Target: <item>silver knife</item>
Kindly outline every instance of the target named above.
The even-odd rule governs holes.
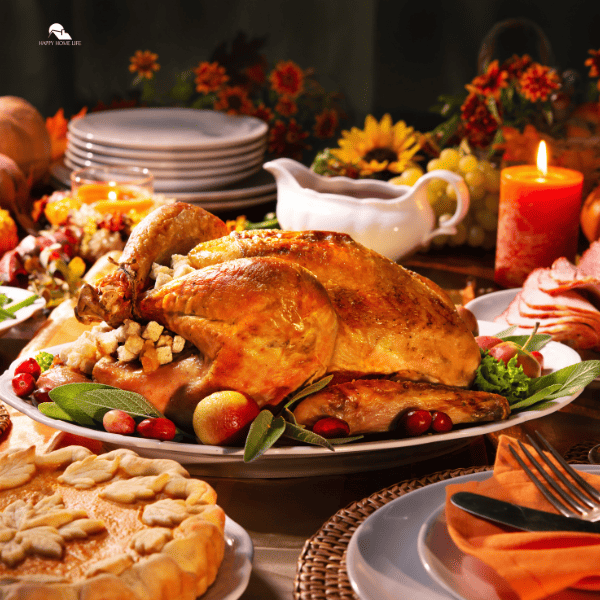
[[[457,492],[451,496],[451,502],[458,507],[472,514],[500,524],[527,531],[570,531],[600,533],[600,522],[591,522],[569,517],[540,510],[533,509],[469,492]]]

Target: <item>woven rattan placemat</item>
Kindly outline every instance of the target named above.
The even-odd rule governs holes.
[[[459,476],[489,470],[488,466],[444,471],[435,473],[419,479],[406,480],[382,490],[339,511],[321,527],[317,533],[307,540],[299,557],[294,585],[294,596],[296,600],[359,600],[352,590],[348,577],[345,563],[347,546],[353,533],[364,520],[377,509],[389,502],[407,493],[430,484]]]
[[[406,480],[377,492],[340,510],[323,525],[305,544],[298,560],[294,589],[294,600],[359,600],[353,591],[346,570],[346,553],[349,542],[354,532],[363,521],[376,510],[387,503],[412,491],[430,484],[463,475],[489,470],[490,466],[442,471],[419,479]],[[600,442],[600,438],[576,444],[565,453],[565,459],[572,463],[588,463],[587,455],[592,446]]]

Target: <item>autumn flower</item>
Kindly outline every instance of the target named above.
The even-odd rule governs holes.
[[[220,110],[232,115],[239,114],[251,115],[254,111],[253,102],[249,99],[247,90],[238,85],[233,87],[223,87],[218,93],[217,100],[214,105],[214,110]]]
[[[491,96],[498,99],[502,88],[508,87],[508,71],[500,69],[498,60],[494,60],[488,67],[485,74],[475,77],[466,87],[468,91],[478,93],[486,97]]]
[[[298,108],[296,102],[288,96],[281,96],[278,101],[275,107],[275,111],[281,115],[285,117],[290,117],[298,112]]]
[[[292,61],[279,61],[271,73],[269,79],[273,90],[279,94],[287,96],[291,98],[295,98],[303,91],[304,81],[304,73],[297,64]]]
[[[401,173],[420,147],[417,136],[413,128],[409,127],[402,120],[393,125],[391,114],[385,114],[380,123],[371,115],[366,116],[364,131],[354,127],[349,131],[342,131],[342,138],[339,142],[339,148],[331,150],[331,154],[343,163],[348,163],[357,167],[361,176],[371,176],[377,173],[382,174],[394,174]]]
[[[302,155],[305,150],[310,148],[306,142],[308,136],[308,132],[304,131],[300,125],[292,118],[287,124],[283,121],[279,119],[275,122],[269,133],[268,151],[274,155],[288,157],[297,160],[301,160]]]
[[[216,91],[224,85],[229,79],[224,68],[216,62],[202,62],[193,70],[196,76],[195,79],[196,91],[202,93],[207,94],[211,92]]]
[[[466,136],[470,143],[477,147],[486,147],[492,140],[499,124],[490,111],[485,100],[476,93],[471,92],[461,107],[461,118]]]
[[[255,109],[251,115],[262,120],[269,124],[273,120],[274,114],[270,107],[266,106],[262,101]]]
[[[526,54],[521,56],[515,55],[504,61],[502,65],[502,69],[507,72],[509,78],[514,78],[518,79],[523,73],[527,69],[532,65],[533,61],[531,57]]]
[[[523,73],[519,79],[519,85],[521,94],[528,100],[532,102],[547,100],[551,93],[560,87],[560,80],[557,72],[549,67],[534,63]]]
[[[315,136],[320,139],[327,139],[334,136],[339,124],[339,119],[337,111],[333,109],[324,109],[323,111],[315,116],[315,123],[313,128]]]
[[[592,56],[586,60],[584,65],[590,68],[589,75],[592,78],[596,78],[600,77],[600,50],[589,50],[588,53]],[[600,78],[596,85],[600,91]]]
[[[160,65],[157,63],[158,55],[147,50],[145,51],[137,50],[134,55],[130,59],[131,64],[129,66],[130,72],[135,73],[137,72],[139,77],[148,79],[152,79],[154,77],[154,73],[160,69]]]

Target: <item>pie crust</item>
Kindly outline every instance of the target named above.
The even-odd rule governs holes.
[[[42,454],[33,446],[0,454],[0,600],[193,600],[204,593],[215,579],[224,554],[225,513],[216,503],[216,493],[207,482],[192,478],[180,464],[172,460],[143,458],[131,450],[121,449],[98,455],[81,446],[70,446]]]

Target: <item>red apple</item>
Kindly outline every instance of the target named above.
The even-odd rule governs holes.
[[[494,336],[478,336],[475,338],[480,348],[485,350],[493,347],[501,343],[502,343],[502,339]]]
[[[537,359],[517,344],[513,342],[503,342],[492,347],[489,351],[490,355],[497,359],[502,361],[506,364],[515,356],[517,356],[517,365],[523,366],[524,374],[531,378],[538,378],[541,374],[541,366]]]
[[[193,428],[198,439],[202,444],[224,446],[241,444],[246,433],[252,421],[258,416],[260,409],[255,401],[249,396],[241,392],[227,390],[213,393],[201,400],[196,407],[193,416]]]

